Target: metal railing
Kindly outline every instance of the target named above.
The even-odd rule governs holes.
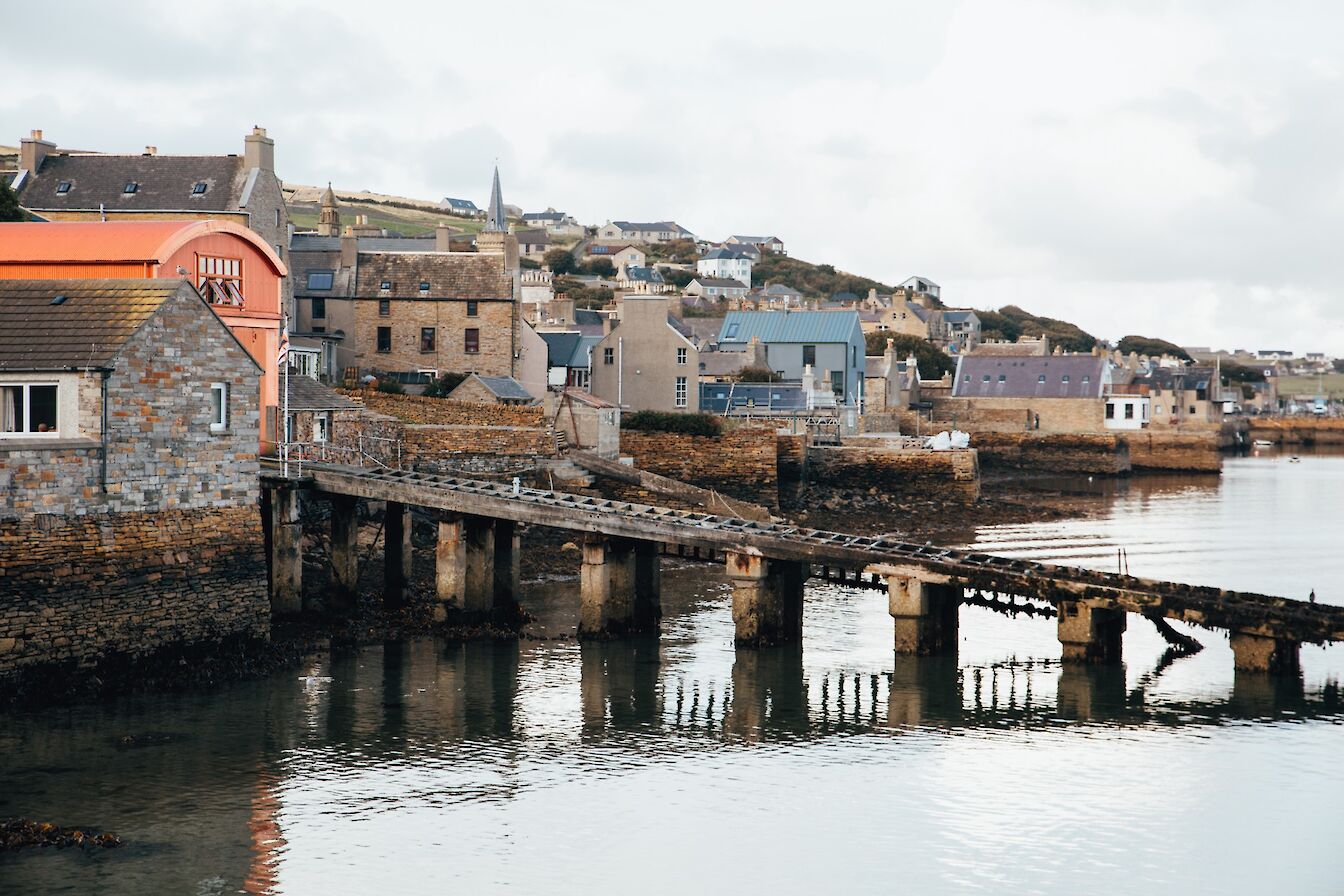
[[[304,463],[337,464],[356,467],[385,470],[403,470],[403,440],[389,437],[369,436],[359,432],[354,445],[339,445],[328,442],[290,442],[281,446],[280,463],[288,469],[287,475],[302,476]]]

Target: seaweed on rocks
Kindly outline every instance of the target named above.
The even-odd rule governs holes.
[[[115,834],[106,832],[98,833],[80,827],[64,828],[48,822],[39,822],[22,818],[0,820],[0,852],[34,847],[63,849],[67,848],[98,849],[116,848],[122,845],[122,840]]]

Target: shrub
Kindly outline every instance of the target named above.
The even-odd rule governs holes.
[[[402,384],[394,378],[379,378],[377,382],[377,391],[382,393],[395,394],[405,394],[405,390]]]
[[[568,249],[551,249],[544,254],[542,263],[557,275],[561,275],[573,272],[575,268],[574,259]]]
[[[719,436],[722,431],[722,424],[719,418],[709,414],[693,413],[677,413],[653,411],[639,411],[622,417],[622,428],[634,431],[671,433],[704,436]]]
[[[866,355],[879,356],[885,353],[887,340],[892,339],[897,359],[903,359],[908,355],[913,355],[916,359],[921,377],[927,379],[936,379],[955,371],[956,363],[954,359],[930,342],[913,335],[876,331],[865,334]]]
[[[422,393],[429,397],[444,398],[466,379],[468,374],[451,372],[445,372],[430,382]]]
[[[738,381],[744,383],[773,383],[781,380],[781,377],[777,375],[774,371],[764,367],[748,367],[742,369],[738,377]]]

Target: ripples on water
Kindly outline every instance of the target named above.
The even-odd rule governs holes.
[[[1338,694],[1341,653],[1306,647],[1300,683],[1234,675],[1224,637],[1200,631],[1207,650],[1162,668],[1164,643],[1144,621],[1131,618],[1122,670],[1061,669],[1052,621],[964,609],[958,658],[923,660],[892,657],[884,596],[826,586],[808,589],[803,649],[734,651],[727,590],[714,569],[693,566],[666,573],[661,641],[392,644],[314,661],[303,670],[209,694],[163,696],[0,719],[0,813],[115,829],[130,845],[105,853],[21,854],[0,859],[0,892],[293,894],[487,892],[1040,892],[1339,892],[1344,716]],[[1232,460],[1221,480],[1141,480],[1109,485],[1102,519],[978,530],[976,544],[1003,553],[1114,569],[1116,545],[1126,548],[1133,574],[1291,594],[1314,587],[1325,600],[1344,578],[1338,546],[1344,458],[1308,458],[1298,465]],[[533,588],[526,600],[546,632],[572,630],[577,599],[573,583]],[[165,734],[152,747],[120,748],[122,734]]]

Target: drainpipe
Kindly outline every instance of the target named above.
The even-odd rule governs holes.
[[[101,374],[101,415],[100,438],[101,445],[100,460],[100,486],[103,494],[107,493],[108,407],[108,385],[109,371],[103,370]]]
[[[624,407],[623,396],[623,337],[618,337],[617,353],[618,355],[618,399],[617,403],[618,407]]]

